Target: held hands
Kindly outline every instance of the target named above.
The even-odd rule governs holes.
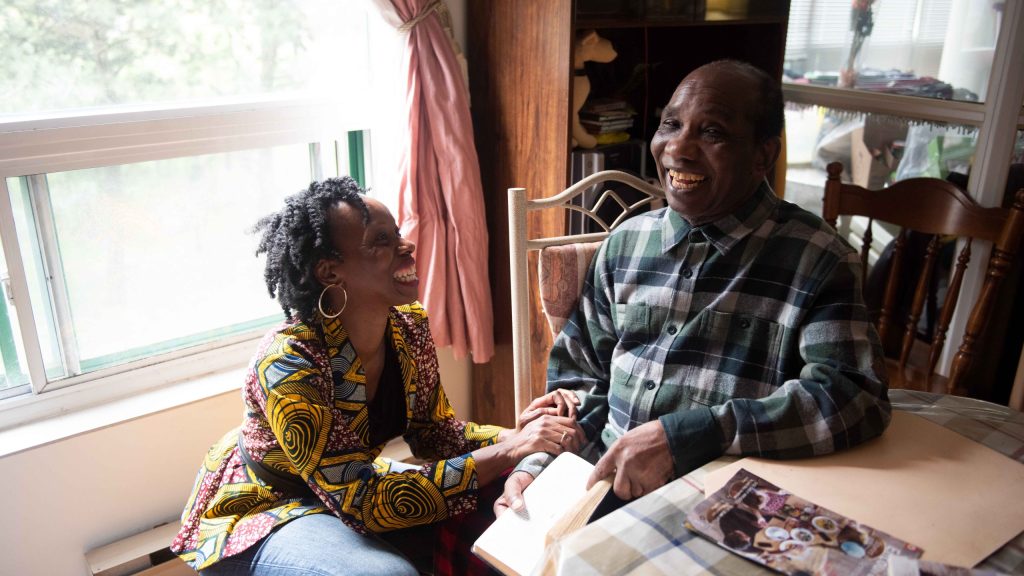
[[[524,426],[521,431],[515,432],[501,442],[509,442],[508,446],[513,447],[514,462],[518,462],[527,455],[539,452],[544,452],[554,455],[567,451],[576,452],[585,444],[586,438],[582,429],[572,417],[562,416],[541,415]],[[506,481],[504,491],[494,504],[495,515],[499,515],[508,509],[521,510],[523,506],[522,492],[534,479],[528,472],[513,472]]]
[[[522,427],[544,415],[561,416],[576,418],[577,412],[577,407],[581,402],[573,391],[562,389],[557,389],[549,393],[535,399],[530,403],[520,416],[518,425]]]
[[[660,421],[653,420],[629,431],[614,443],[598,462],[588,480],[587,489],[591,488],[597,481],[614,474],[613,491],[620,499],[627,500],[638,498],[659,488],[674,478],[674,467],[666,433]],[[504,497],[509,494],[510,477],[506,485]],[[497,514],[497,503],[494,508]]]
[[[526,452],[515,451],[521,454],[516,460],[536,452],[544,452],[555,455],[565,451],[577,452],[585,442],[585,436],[582,429],[575,421],[580,401],[576,394],[570,390],[558,389],[533,400],[521,414],[518,423],[520,430],[501,441],[522,442],[522,446],[527,448]],[[534,480],[533,476],[526,472],[513,472],[506,481],[504,493],[496,501],[493,508],[497,517],[510,508],[517,511],[523,508],[522,492]]]
[[[517,431],[511,431],[502,441],[509,450],[513,464],[518,462],[527,455],[539,452],[545,452],[553,455],[557,455],[565,451],[577,452],[585,441],[585,434],[573,418],[566,416],[541,415],[527,424]]]

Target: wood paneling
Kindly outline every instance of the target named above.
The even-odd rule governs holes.
[[[572,0],[471,0],[468,4],[468,51],[472,111],[490,234],[490,269],[494,306],[495,356],[488,364],[474,365],[472,387],[474,418],[478,421],[512,426],[515,422],[513,390],[507,191],[509,187],[526,187],[531,197],[543,196],[566,187],[568,178],[570,81],[571,77]],[[530,220],[531,234],[562,230],[563,222]],[[546,355],[535,354],[534,372],[542,388]]]

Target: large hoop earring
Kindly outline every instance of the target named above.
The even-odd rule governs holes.
[[[318,301],[318,307],[319,311],[324,318],[331,319],[338,317],[344,310],[347,306],[347,298],[348,300],[347,291],[342,285],[332,284],[325,287],[320,294]],[[322,300],[327,290],[335,286],[339,287],[343,292],[343,296],[344,300],[340,310],[331,316],[324,311]]]

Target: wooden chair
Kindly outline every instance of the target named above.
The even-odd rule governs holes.
[[[873,221],[886,222],[901,228],[893,243],[890,267],[884,271],[885,285],[877,320],[879,334],[891,357],[887,359],[891,387],[920,389],[970,395],[973,389],[966,380],[978,340],[993,313],[993,303],[1001,283],[1010,268],[1024,233],[1024,189],[1018,191],[1011,209],[981,207],[950,182],[934,178],[916,178],[900,181],[885,189],[873,190],[841,182],[842,164],[835,162],[828,165],[823,210],[823,218],[835,228],[839,215],[863,216],[869,219],[860,249],[860,255],[867,280]],[[964,272],[970,262],[972,242],[976,239],[993,243],[982,291],[972,307],[963,339],[954,358],[949,379],[934,373],[945,343],[947,330],[958,301]],[[940,268],[940,246],[956,239],[964,239],[964,246],[956,258],[941,309],[935,300],[930,343],[919,338],[919,324],[931,291],[934,299],[937,272]],[[923,235],[923,258],[910,252],[909,245],[914,233]],[[902,289],[907,297],[899,298]]]
[[[545,366],[552,335],[557,335],[578,299],[586,271],[599,243],[610,231],[630,217],[659,205],[665,194],[661,189],[625,172],[608,170],[593,174],[555,195],[538,199],[528,199],[525,188],[510,188],[508,192],[514,383],[515,389],[515,413],[517,417],[535,396],[543,392],[543,373],[533,377],[531,364]],[[599,231],[563,236],[529,239],[527,232],[528,211],[559,210],[569,214],[580,214],[584,220],[592,222]],[[530,293],[540,296],[549,324],[550,332],[538,327],[542,322],[531,317]],[[530,286],[529,252],[539,251],[538,285]],[[586,208],[572,201],[589,191],[598,194],[592,207]]]

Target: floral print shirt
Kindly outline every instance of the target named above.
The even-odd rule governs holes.
[[[241,427],[226,434],[207,453],[182,516],[182,526],[171,548],[197,571],[249,548],[280,524],[310,513],[332,513],[358,532],[381,532],[434,522],[475,509],[478,484],[472,450],[495,443],[501,427],[478,425],[457,420],[440,384],[437,360],[424,309],[416,303],[392,309],[389,322],[389,339],[399,363],[406,410],[405,439],[416,457],[430,462],[412,469],[396,466],[390,460],[378,457],[385,444],[370,445],[364,372],[346,331],[338,319],[325,319],[315,328],[300,322],[287,323],[266,335],[247,373],[242,391],[246,412]],[[304,495],[266,482],[267,475],[247,467],[238,444],[242,443],[250,458],[273,474],[292,478],[310,487]]]

